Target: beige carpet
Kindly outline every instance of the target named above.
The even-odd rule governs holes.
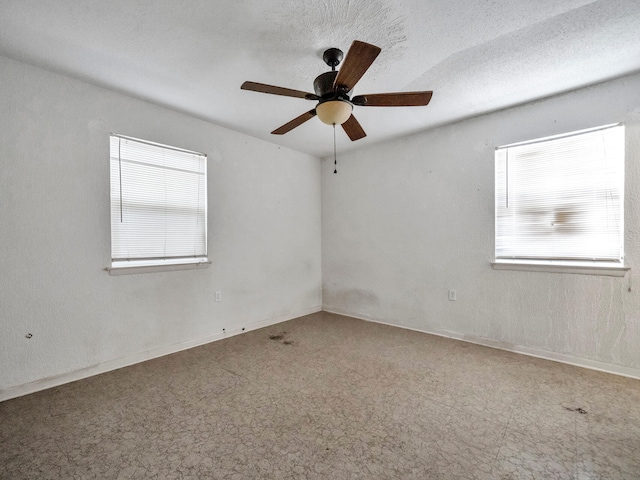
[[[624,378],[442,338],[325,313],[319,313],[39,393],[0,403],[0,479],[71,479],[422,479],[640,479],[640,381]]]

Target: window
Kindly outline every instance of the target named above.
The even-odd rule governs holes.
[[[111,244],[112,267],[110,273],[125,273],[118,269],[135,268],[134,273],[165,266],[169,269],[194,267],[207,263],[207,171],[206,156],[202,154],[119,135],[111,134],[110,141]]]
[[[619,269],[624,274],[623,226],[624,180],[624,125],[610,125],[602,127],[500,147],[495,152],[495,268],[511,268],[504,265],[554,266],[575,267],[576,273],[608,273],[604,270]],[[574,271],[569,268],[560,271]]]

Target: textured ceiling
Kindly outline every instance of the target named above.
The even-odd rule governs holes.
[[[356,107],[354,113],[369,136],[351,143],[341,129],[337,130],[338,151],[345,151],[471,116],[526,102],[640,70],[640,0],[313,0],[230,0],[226,1],[164,0],[0,0],[0,54],[68,75],[209,120],[214,123],[320,157],[333,153],[333,129],[315,118],[283,136],[272,136],[269,132],[313,107],[314,102],[239,90],[243,81],[247,80],[313,92],[312,79],[329,68],[321,61],[324,49],[337,46],[346,52],[354,38],[380,46],[383,52],[355,88],[354,94],[433,89],[434,96],[430,106],[393,108]]]

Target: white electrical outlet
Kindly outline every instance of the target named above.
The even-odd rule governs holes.
[[[451,301],[456,301],[457,297],[456,296],[456,290],[449,290],[448,293],[448,299]]]
[[[220,302],[222,299],[222,292],[220,291],[216,291],[215,294],[215,300],[216,302]]]

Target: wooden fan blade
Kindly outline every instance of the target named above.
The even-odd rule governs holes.
[[[319,100],[318,96],[314,94],[292,89],[253,82],[246,81],[241,85],[241,89],[264,93],[298,98],[302,98],[310,100]]]
[[[270,133],[277,135],[282,135],[299,126],[305,122],[316,116],[316,110],[312,109],[287,123],[283,125]]]
[[[361,126],[355,117],[352,114],[347,121],[341,125],[345,132],[353,142],[360,139],[366,137],[366,134]]]
[[[352,44],[350,48],[334,82],[334,89],[342,89],[346,92],[351,91],[356,84],[368,69],[381,51],[379,47],[363,42],[355,40]]]
[[[422,91],[420,92],[407,92],[389,93],[377,94],[361,95],[355,96],[352,100],[352,104],[360,106],[423,106],[428,105],[432,97],[433,91]]]

